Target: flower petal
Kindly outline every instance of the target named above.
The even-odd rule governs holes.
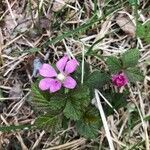
[[[44,77],[53,77],[57,76],[57,74],[53,67],[51,65],[47,64],[43,64],[41,68],[39,70],[40,75]]]
[[[58,61],[57,60],[56,66],[60,72],[63,72],[65,67],[68,60],[68,56],[66,55],[64,56]]]
[[[72,77],[69,76],[65,78],[67,79],[63,82],[63,86],[69,89],[74,89],[77,83],[76,82]]]
[[[121,73],[119,73],[115,75],[112,76],[112,80],[113,84],[119,87],[125,86],[128,82],[128,78],[126,76],[122,71]]]
[[[76,59],[72,59],[68,61],[65,68],[65,73],[68,74],[69,74],[75,71],[78,65],[78,63]]]
[[[54,80],[49,78],[45,78],[43,79],[39,82],[39,88],[43,91],[48,90],[50,88],[51,80]]]
[[[54,79],[51,80],[50,88],[50,92],[53,93],[61,89],[62,85],[62,83],[61,82]]]

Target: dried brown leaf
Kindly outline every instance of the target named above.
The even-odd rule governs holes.
[[[116,18],[116,22],[125,33],[132,37],[136,37],[135,36],[136,29],[135,26],[132,21],[128,16],[125,16],[121,14]]]
[[[12,98],[17,98],[15,99],[20,98],[21,98],[23,93],[23,91],[21,85],[18,83],[16,83],[11,89],[9,92],[9,97]]]
[[[53,2],[53,6],[52,9],[54,12],[58,12],[60,10],[67,4],[73,3],[76,1],[74,0],[56,0]]]

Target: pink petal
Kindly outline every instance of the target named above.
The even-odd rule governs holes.
[[[112,80],[113,84],[119,87],[124,86],[128,83],[128,79],[124,73],[119,73],[117,74],[112,76]]]
[[[42,79],[39,83],[39,88],[43,91],[48,90],[50,87],[51,81],[54,79],[46,78],[44,79]]]
[[[56,66],[60,72],[63,72],[65,67],[68,60],[68,56],[66,55],[64,56],[58,61],[57,60]]]
[[[57,76],[57,74],[53,67],[51,65],[47,64],[43,64],[41,68],[39,70],[40,75],[44,77],[53,77]]]
[[[50,88],[50,92],[53,93],[61,89],[62,83],[61,82],[54,79],[51,80]]]
[[[116,79],[117,79],[118,75],[117,73],[117,75],[113,75],[112,78],[113,83]]]
[[[63,81],[63,86],[69,89],[74,89],[77,83],[76,82],[72,77],[68,76],[64,82]]]
[[[68,74],[69,74],[75,71],[78,65],[78,63],[76,59],[71,59],[73,60],[69,60],[66,65],[65,69],[65,73]]]

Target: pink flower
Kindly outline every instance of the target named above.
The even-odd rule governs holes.
[[[59,73],[58,74],[52,66],[48,64],[43,64],[41,68],[39,70],[40,75],[44,77],[46,77],[45,78],[41,80],[39,84],[39,88],[44,91],[47,90],[48,90],[52,93],[53,93],[61,89],[62,86],[69,89],[73,89],[75,88],[77,83],[76,82],[70,75],[72,73],[76,70],[78,64],[77,60],[73,59],[69,60],[68,56],[66,55],[60,59],[56,64],[56,66],[59,71]]]
[[[128,80],[126,76],[123,72],[121,72],[112,76],[112,80],[113,84],[119,87],[125,86],[128,82]]]

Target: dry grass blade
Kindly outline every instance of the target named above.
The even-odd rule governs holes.
[[[138,89],[138,93],[140,102],[140,108],[142,109],[140,109],[138,108],[139,113],[141,118],[142,123],[145,135],[145,140],[146,150],[150,150],[150,146],[148,132],[148,123],[146,120],[145,122],[143,118],[147,117],[146,116],[145,113],[145,109],[143,101],[140,90],[139,91],[139,87]],[[138,85],[136,86],[138,87]],[[141,113],[140,111],[141,110]]]
[[[58,146],[55,146],[51,148],[43,149],[44,150],[65,150],[70,149],[76,146],[77,148],[77,146],[81,146],[81,145],[85,144],[86,140],[87,139],[81,138],[80,139],[72,141],[73,142],[69,142]]]
[[[110,150],[115,150],[111,135],[109,129],[106,118],[104,111],[102,107],[99,95],[99,91],[95,89],[95,96],[98,106],[98,110],[99,108],[100,115],[102,119],[104,130],[105,128],[106,135],[109,145]]]
[[[37,147],[40,142],[42,138],[45,133],[45,131],[42,131],[40,134],[39,138],[38,138],[31,149],[32,150],[33,150]]]
[[[8,0],[5,0],[8,6],[9,11],[14,22],[17,27],[17,23],[15,19],[14,15],[12,11],[11,6]]]
[[[1,27],[0,29],[0,66],[3,65],[2,50],[3,44],[3,37]]]
[[[2,45],[2,50],[6,48],[16,41],[22,37],[22,34],[20,35],[9,42],[7,43],[3,46]]]

